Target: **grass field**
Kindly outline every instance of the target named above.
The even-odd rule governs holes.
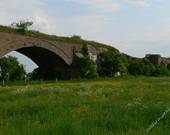
[[[170,134],[170,113],[167,114],[153,129],[150,133],[146,133],[146,130],[152,122],[162,115],[165,110],[170,106],[170,78],[166,77],[155,78],[139,77],[123,77],[125,78],[106,79],[75,81],[67,81],[48,83],[35,83],[31,85],[13,84],[7,85],[3,87],[0,87],[0,135],[143,135],[147,134],[152,135],[166,135]]]

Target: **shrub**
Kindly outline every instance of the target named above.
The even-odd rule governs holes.
[[[19,64],[18,60],[17,59],[17,58],[10,56],[6,57],[4,57],[0,59],[0,80],[4,80],[8,81],[11,80],[9,81],[21,80],[25,78],[26,72],[23,66],[24,65]]]
[[[150,76],[154,75],[155,69],[155,67],[148,59],[144,58],[145,59],[141,59],[131,60],[128,67],[128,72],[133,75],[143,75]]]
[[[168,64],[167,67],[168,70],[170,70],[170,64]]]
[[[98,76],[97,70],[97,66],[95,62],[88,57],[83,57],[85,58],[80,58],[77,62],[79,71],[80,73],[80,77],[83,78],[94,78]]]
[[[76,41],[81,41],[81,39],[82,41],[81,36],[77,35],[72,35],[74,36],[70,37],[71,40]]]
[[[159,65],[161,66],[156,66],[156,67],[153,73],[153,76],[166,76],[170,75],[170,73],[166,66],[164,65]]]
[[[34,22],[28,21],[20,20],[22,21],[12,23],[11,26],[18,30],[18,32],[24,33],[29,30],[27,29],[34,24],[32,23]]]
[[[126,65],[126,58],[121,55],[118,51],[113,50],[109,50],[105,52],[100,54],[99,58],[98,71],[98,72],[100,76],[107,76],[109,77],[114,76],[112,75],[118,72],[125,73],[127,72]]]

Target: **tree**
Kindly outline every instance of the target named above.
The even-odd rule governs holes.
[[[166,76],[170,75],[170,73],[167,67],[166,66],[161,64],[161,65],[155,67],[155,69],[153,73],[153,76]]]
[[[98,72],[100,76],[105,76],[112,77],[115,73],[119,72],[123,73],[127,71],[126,66],[124,61],[126,61],[124,56],[123,58],[122,55],[118,52],[114,50],[108,50],[108,51],[101,53],[99,57],[98,68]]]
[[[168,64],[167,67],[168,70],[170,70],[170,64]]]
[[[141,75],[143,74],[142,66],[141,68],[141,63],[137,60],[132,60],[129,65],[128,68],[128,72],[132,75],[136,75],[134,76]]]
[[[26,72],[23,66],[24,65],[19,64],[18,60],[17,59],[17,58],[10,56],[6,57],[4,57],[0,59],[0,70],[1,68],[0,80],[10,81],[21,80],[25,78]]]
[[[27,77],[32,80],[40,80],[44,79],[42,70],[39,68],[35,68],[37,69],[34,69],[31,73],[27,74]]]
[[[131,60],[128,67],[128,72],[131,74],[136,76],[137,75],[141,75],[152,76],[156,73],[154,73],[156,69],[156,68],[148,59],[145,58],[141,59]]]
[[[83,78],[94,78],[98,76],[97,70],[97,66],[95,62],[88,57],[83,57],[85,58],[80,58],[77,62],[78,66],[77,64],[80,73],[80,77]]]
[[[30,21],[20,20],[22,21],[12,23],[11,26],[18,30],[20,32],[24,33],[29,30],[27,29],[34,24],[32,23],[34,22]]]

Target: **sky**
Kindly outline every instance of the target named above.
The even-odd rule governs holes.
[[[170,7],[169,9],[170,1],[168,0],[0,0],[0,25],[10,25],[12,22],[16,22],[20,20],[30,20],[34,22],[32,29],[40,31],[45,33],[58,35],[63,36],[80,35],[84,39],[92,40],[111,45],[112,46],[120,50],[120,51],[136,57],[144,57],[147,53],[161,54],[162,56],[169,57],[170,55]],[[19,60],[25,65],[27,71],[31,71],[35,66],[31,61],[20,55],[12,52],[12,55],[18,56]]]

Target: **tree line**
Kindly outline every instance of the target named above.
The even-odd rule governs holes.
[[[86,62],[87,63],[81,66],[81,67],[84,74],[82,77],[83,78],[91,77],[92,74],[93,76],[94,77],[112,77],[117,75],[118,72],[121,76],[125,75],[140,76],[170,76],[170,66],[167,66],[163,64],[159,65],[155,65],[151,63],[149,59],[146,58],[148,57],[140,58],[133,58],[114,50],[109,50],[105,52],[104,52],[99,55],[99,59],[97,63],[93,63],[88,57],[81,59],[85,59],[87,61],[91,61],[91,65]],[[89,74],[89,76],[83,76],[87,74],[88,72]],[[90,74],[91,72],[91,76]]]
[[[107,77],[112,77],[116,75],[118,72],[120,76],[127,75],[140,76],[138,75],[147,76],[169,76],[170,74],[170,68],[169,66],[161,65],[154,65],[146,58],[139,59],[137,58],[131,58],[124,54],[122,54],[114,50],[108,50],[108,51],[101,53],[98,57],[98,58],[97,62],[95,62],[88,57],[88,56],[78,59],[76,67],[78,69],[79,73],[78,79],[79,78],[86,78]],[[6,56],[8,57],[4,57],[0,58],[0,80],[3,81],[12,81],[23,80],[27,78],[34,80],[38,80],[41,79],[45,80],[45,78],[43,78],[42,72],[40,72],[36,69],[31,73],[27,74],[25,70],[23,65],[18,62],[17,58],[10,56]]]

